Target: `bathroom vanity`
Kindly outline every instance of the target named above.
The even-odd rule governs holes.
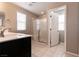
[[[10,33],[6,34],[4,37],[0,37],[0,57],[31,57],[31,35],[24,34],[16,33]]]

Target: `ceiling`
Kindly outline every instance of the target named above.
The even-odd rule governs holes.
[[[53,3],[49,2],[13,2],[13,4],[15,4],[21,7],[22,7],[27,10],[37,15],[39,15],[44,14],[46,10],[47,10],[49,5]]]

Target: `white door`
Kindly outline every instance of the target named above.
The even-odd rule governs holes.
[[[58,15],[56,13],[52,12],[50,12],[49,15],[50,27],[49,31],[50,33],[50,46],[54,46],[58,44],[59,40],[59,36],[58,27]]]

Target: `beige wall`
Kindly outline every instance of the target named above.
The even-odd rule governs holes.
[[[79,56],[79,14],[78,12],[78,16],[77,27],[78,25],[77,30],[77,37],[78,37],[77,41],[78,53]],[[79,5],[77,6],[79,7]],[[79,12],[79,8],[78,9]]]
[[[30,12],[16,5],[9,3],[0,3],[0,11],[5,13],[5,20],[9,19],[9,22],[6,22],[6,26],[10,26],[11,27],[11,31],[17,32],[16,31],[16,24],[17,26],[16,22],[17,16],[16,18],[17,14],[17,11],[21,12],[25,14],[26,14],[27,18],[27,25],[26,23],[27,28],[26,31],[22,31],[25,33],[32,34],[33,33],[32,28],[33,27],[32,24],[32,20],[35,19],[37,16]],[[33,18],[34,19],[32,19],[32,18]],[[10,24],[7,24],[8,23]]]
[[[78,40],[77,35],[77,33],[78,29],[77,31],[78,24],[77,26],[78,22],[77,24],[78,20],[78,16],[79,17],[78,13],[79,9],[78,5],[79,5],[78,3],[70,3],[72,4],[68,4],[68,8],[67,11],[68,9],[67,16],[67,38],[66,36],[67,40],[67,44],[66,48],[67,46],[67,51],[69,51],[77,54],[78,52],[78,50],[77,47],[78,49],[77,44],[77,38]]]
[[[66,37],[66,47],[67,51],[77,54],[78,54],[78,48],[77,43],[78,37],[77,33],[78,35],[78,26],[79,28],[78,23],[78,18],[79,14],[78,16],[79,6],[78,7],[79,3],[56,3],[52,6],[53,5],[49,6],[48,10],[49,9],[50,9],[58,7],[63,5],[67,5],[67,13],[66,26],[66,32],[67,30],[66,34],[67,32]]]

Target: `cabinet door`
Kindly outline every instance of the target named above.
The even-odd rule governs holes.
[[[24,46],[25,44],[25,56],[27,57],[31,57],[31,37],[27,37],[29,38],[25,39],[24,43],[25,42]]]
[[[1,46],[0,51],[0,56],[6,57],[4,56],[9,57],[30,57],[31,55],[31,37],[27,37],[29,38],[24,38],[11,41],[0,44],[0,48]]]
[[[8,45],[3,44],[5,43],[0,43],[0,57],[4,57],[2,56],[7,57],[8,55],[8,50],[7,52]]]

